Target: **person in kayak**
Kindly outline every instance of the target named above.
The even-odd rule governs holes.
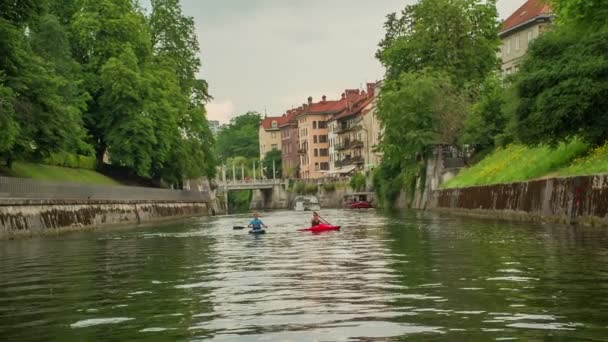
[[[251,227],[253,231],[260,230],[262,227],[267,228],[267,227],[259,218],[259,217],[258,213],[253,213],[253,218],[250,222],[248,226],[250,229]]]
[[[313,227],[321,224],[322,222],[320,218],[316,212],[313,212],[313,215],[311,221],[311,226]]]

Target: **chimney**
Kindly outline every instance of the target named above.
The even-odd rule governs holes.
[[[367,83],[367,93],[369,97],[373,97],[375,94],[375,90],[376,84],[374,83]]]
[[[312,96],[309,96],[308,99],[308,104],[311,105],[313,100]]]
[[[323,103],[326,102],[326,95],[323,95],[322,97],[322,101]]]
[[[346,98],[346,94],[344,93],[342,93],[341,96],[342,99],[345,99]]]

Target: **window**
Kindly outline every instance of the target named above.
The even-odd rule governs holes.
[[[321,129],[327,128],[327,122],[325,121],[319,121],[318,124],[318,128]]]
[[[317,157],[318,157],[318,149],[315,148],[314,151],[314,156]]]
[[[329,163],[327,162],[322,162],[320,165],[321,170],[329,170]]]
[[[520,35],[517,35],[515,38],[515,50],[518,51],[519,51],[520,47]]]
[[[317,135],[314,135],[313,138],[313,142],[315,143],[319,142],[317,140]]]
[[[529,31],[528,34],[528,43],[530,43],[533,39],[534,38],[533,35],[533,31]]]
[[[508,40],[506,43],[506,53],[508,56],[511,52],[511,40]]]
[[[328,141],[328,136],[326,135],[322,135],[320,136],[319,137],[319,143],[327,143]]]
[[[318,171],[319,171],[319,163],[315,163],[315,170]]]
[[[313,121],[313,129],[317,129],[317,121]]]
[[[271,127],[276,129],[278,125],[276,121],[272,121],[271,125],[273,126]]]
[[[329,149],[320,149],[319,153],[321,157],[327,157],[329,155],[328,150]]]
[[[274,139],[276,139],[276,132],[272,132],[271,134],[271,138]]]
[[[272,144],[271,147],[274,151],[275,150],[278,148],[278,145],[276,144]]]

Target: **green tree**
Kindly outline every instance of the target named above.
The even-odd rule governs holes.
[[[537,39],[531,47],[518,75],[515,84],[519,97],[519,102],[515,116],[518,136],[524,143],[533,144],[548,142],[555,144],[574,136],[579,136],[589,143],[603,143],[608,137],[608,118],[607,114],[608,102],[608,61],[608,31],[600,31],[581,36],[577,31],[560,30],[548,33]]]
[[[275,149],[266,153],[266,154],[262,162],[264,169],[264,174],[266,178],[271,179],[273,178],[273,165],[274,163],[275,177],[277,178],[281,178],[282,172],[281,166],[282,158],[282,154],[280,150]]]
[[[557,20],[560,26],[564,26],[570,29],[574,28],[586,31],[596,31],[608,28],[608,2],[601,0],[550,0],[552,7],[557,15]]]
[[[499,45],[497,13],[495,0],[481,2],[477,0],[422,0],[415,4],[407,6],[398,17],[396,13],[389,14],[385,23],[386,35],[379,45],[379,49],[376,55],[386,69],[386,78],[396,79],[404,72],[418,72],[427,68],[445,71],[459,86],[470,82],[481,83],[488,73],[498,67],[496,52]]]
[[[95,149],[98,162],[101,164],[109,146],[108,137],[110,128],[115,127],[113,118],[120,114],[116,109],[125,106],[132,106],[132,104],[113,103],[107,100],[102,103],[101,99],[108,87],[112,87],[111,82],[105,84],[105,89],[102,83],[102,70],[110,60],[125,56],[125,51],[130,50],[134,58],[134,63],[128,63],[129,67],[136,65],[138,68],[146,61],[151,58],[150,40],[144,15],[137,8],[132,0],[82,0],[80,10],[76,12],[72,22],[73,47],[76,60],[84,67],[87,90],[92,95],[89,104],[89,109],[85,116],[85,124],[91,137],[91,141]],[[129,101],[129,97],[114,97],[117,99],[121,98]],[[130,160],[138,159],[130,156]],[[117,135],[113,133],[114,140]],[[143,94],[137,94],[140,98]],[[121,143],[115,140],[114,143]]]
[[[13,2],[9,1],[0,1],[0,79],[3,112],[0,120],[8,132],[3,139],[1,155],[9,165],[15,159],[47,156],[51,153],[62,150],[87,149],[82,140],[84,133],[81,126],[81,102],[65,90],[75,81],[69,74],[63,73],[63,67],[55,57],[61,48],[61,44],[53,48],[42,49],[37,38],[43,30],[50,30],[45,33],[50,42],[61,43],[64,33],[61,28],[45,19],[42,3],[34,1]]]
[[[217,154],[221,160],[225,160],[231,157],[241,156],[247,158],[258,158],[259,154],[259,135],[258,131],[261,120],[261,114],[253,112],[250,112],[233,118],[227,126],[222,129],[218,135],[216,144]]]
[[[488,150],[496,146],[497,138],[503,134],[506,128],[508,118],[504,112],[504,108],[506,101],[505,94],[508,90],[498,75],[494,74],[487,78],[481,87],[479,100],[472,106],[471,110],[466,119],[462,136],[460,141],[465,144],[474,145],[483,150]]]

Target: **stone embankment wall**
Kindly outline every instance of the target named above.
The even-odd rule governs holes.
[[[65,230],[121,224],[135,224],[170,218],[204,215],[211,214],[207,202],[199,201],[186,202],[182,201],[124,201],[90,200],[20,200],[1,199],[0,204],[0,238],[8,238],[18,235],[28,235],[49,233]]]
[[[554,178],[527,182],[453,189],[437,190],[433,192],[429,202],[429,208],[461,212],[474,215],[513,219],[542,221],[589,225],[608,225],[608,174],[584,177]]]

